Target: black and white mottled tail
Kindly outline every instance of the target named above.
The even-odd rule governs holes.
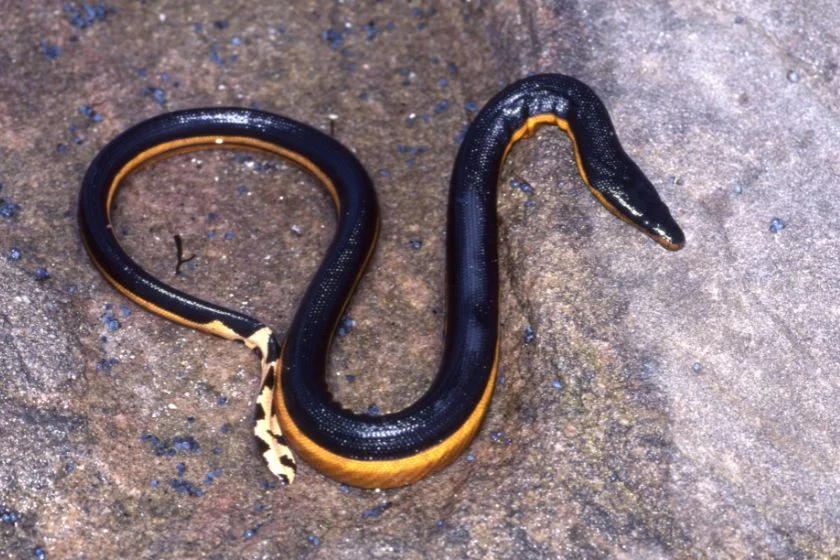
[[[283,435],[275,412],[274,399],[280,346],[269,328],[264,326],[244,340],[246,345],[259,351],[261,360],[262,377],[256,403],[254,433],[258,450],[272,473],[285,485],[291,484],[294,480],[297,469],[295,459]]]

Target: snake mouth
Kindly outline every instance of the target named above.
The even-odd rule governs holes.
[[[671,251],[677,251],[681,249],[685,246],[685,237],[680,227],[672,220],[670,224],[666,225],[659,225],[641,228],[643,231],[662,246]]]

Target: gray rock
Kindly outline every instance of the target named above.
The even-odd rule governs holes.
[[[54,10],[9,6],[0,24],[0,196],[7,206],[0,216],[0,550],[8,557],[89,558],[105,557],[550,558],[826,557],[840,553],[838,323],[838,211],[838,4],[830,1],[740,3],[737,12],[710,2],[553,2],[361,3],[306,0],[292,3],[203,2],[200,6],[128,2],[73,4]],[[467,454],[446,470],[411,487],[383,492],[346,489],[303,466],[296,485],[274,489],[250,442],[250,421],[258,373],[257,360],[242,348],[177,326],[139,309],[105,283],[84,254],[75,222],[75,198],[84,170],[99,148],[128,125],[164,111],[206,105],[259,106],[329,130],[357,153],[376,180],[384,218],[378,252],[348,312],[355,326],[333,346],[330,384],[339,401],[357,410],[397,411],[418,397],[433,377],[442,345],[445,194],[459,134],[485,99],[529,71],[570,73],[590,84],[609,106],[622,143],[657,186],[688,236],[686,249],[669,254],[604,211],[581,185],[567,138],[546,128],[512,150],[500,183],[503,345],[499,385],[483,429]],[[183,289],[258,316],[282,334],[330,236],[333,213],[328,196],[302,171],[261,155],[202,152],[170,159],[131,177],[118,197],[115,219],[124,248],[151,272]],[[175,276],[175,233],[195,257]]]

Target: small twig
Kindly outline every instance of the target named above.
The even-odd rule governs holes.
[[[329,134],[331,137],[335,137],[335,123],[338,119],[338,115],[336,114],[332,114],[332,113],[328,115],[328,117],[330,122],[329,129]]]
[[[192,254],[187,258],[183,258],[183,244],[181,236],[179,234],[175,234],[174,237],[176,247],[177,255],[177,262],[175,272],[176,276],[180,274],[180,269],[183,264],[188,262],[196,258],[196,254]]]

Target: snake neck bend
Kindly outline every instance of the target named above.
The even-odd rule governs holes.
[[[290,329],[282,356],[282,400],[277,400],[283,432],[294,435],[297,451],[320,468],[331,469],[342,460],[381,461],[384,469],[401,467],[400,460],[449,445],[442,453],[449,459],[468,444],[486,410],[495,376],[498,351],[498,303],[499,297],[496,198],[500,169],[511,146],[541,124],[552,123],[566,131],[573,141],[577,164],[586,185],[607,208],[672,250],[680,247],[684,241],[680,230],[648,180],[621,148],[604,105],[586,85],[572,78],[555,74],[524,79],[503,90],[484,107],[470,127],[458,153],[451,182],[447,226],[447,283],[446,342],[440,369],[429,389],[414,403],[402,411],[381,416],[352,413],[334,402],[325,383],[326,358],[336,325],[373,250],[376,229],[361,227],[348,236],[337,235],[326,259],[313,280]],[[465,425],[473,428],[471,434],[463,433]]]

